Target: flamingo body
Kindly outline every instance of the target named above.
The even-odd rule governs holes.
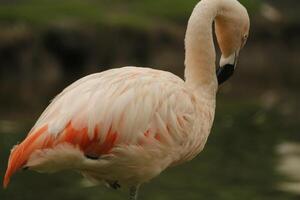
[[[18,169],[24,167],[43,172],[53,172],[65,169],[72,169],[80,171],[88,178],[99,181],[117,181],[121,184],[132,185],[140,184],[152,178],[169,166],[191,159],[203,149],[213,121],[214,111],[214,103],[198,98],[187,89],[184,81],[178,77],[168,72],[145,68],[125,67],[90,75],[79,80],[68,87],[54,99],[38,120],[25,140],[13,149],[5,178],[4,185],[8,185],[9,177]]]

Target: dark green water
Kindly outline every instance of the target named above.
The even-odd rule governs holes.
[[[279,190],[278,186],[283,181],[290,179],[279,173],[276,169],[280,161],[276,153],[276,146],[285,141],[300,141],[300,137],[296,135],[297,125],[274,109],[269,110],[255,103],[242,101],[236,102],[221,100],[219,102],[214,127],[205,149],[197,158],[190,162],[170,169],[141,188],[140,199],[149,200],[167,200],[196,199],[223,200],[292,200],[300,199],[299,195]],[[127,199],[127,191],[123,189],[117,191],[103,187],[83,187],[81,176],[75,172],[63,172],[56,174],[41,174],[29,171],[17,173],[12,179],[7,190],[0,189],[0,200],[48,200],[52,199],[65,200],[108,200]],[[0,177],[2,181],[10,148],[25,135],[34,121],[28,123],[20,124],[18,130],[10,131],[2,127],[0,134],[0,160]]]

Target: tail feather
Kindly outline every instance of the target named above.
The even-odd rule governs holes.
[[[95,128],[93,137],[89,139],[88,133],[88,129],[85,127],[80,130],[78,130],[73,127],[70,121],[65,127],[63,131],[56,137],[50,134],[44,134],[48,132],[48,124],[34,131],[30,134],[27,137],[21,144],[15,146],[12,150],[9,158],[7,170],[4,179],[3,184],[4,189],[9,185],[10,178],[17,170],[25,166],[31,158],[31,156],[36,150],[47,149],[52,149],[61,144],[65,143],[70,144],[81,151],[87,156],[95,157],[99,157],[100,155],[109,153],[116,143],[118,137],[118,133],[112,131],[111,127],[106,134],[105,138],[101,143],[99,137],[99,130],[97,125]],[[31,159],[31,164],[33,163],[37,163],[37,160],[34,162]],[[60,165],[58,168],[62,168]]]
[[[3,186],[5,188],[8,186],[10,179],[11,176],[19,169],[23,167],[31,154],[34,150],[39,148],[41,147],[38,147],[43,145],[38,143],[38,140],[42,134],[48,130],[48,126],[46,125],[45,125],[29,135],[28,136],[21,144],[15,146],[12,150],[10,155],[6,172],[4,177]]]

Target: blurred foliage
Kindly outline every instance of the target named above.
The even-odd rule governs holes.
[[[43,25],[60,20],[72,20],[98,24],[119,25],[146,28],[156,23],[158,18],[169,20],[180,23],[185,23],[197,1],[199,0],[174,0],[172,1],[166,0],[102,0],[98,1],[94,0],[28,0],[24,1],[17,1],[2,3],[0,5],[0,22],[13,22],[17,21],[30,23],[36,25]],[[241,2],[252,12],[258,8],[260,0],[242,0]]]

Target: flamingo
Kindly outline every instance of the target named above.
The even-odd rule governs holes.
[[[63,170],[75,170],[81,172],[83,176],[93,181],[106,183],[114,189],[124,185],[129,188],[130,199],[136,200],[140,185],[159,175],[163,171],[169,167],[191,160],[203,150],[213,124],[218,86],[227,80],[233,73],[235,69],[239,52],[245,44],[248,36],[250,23],[247,11],[237,0],[203,0],[196,5],[188,22],[185,40],[185,81],[170,72],[148,68],[132,67],[123,67],[89,75],[78,80],[62,91],[51,103],[42,114],[25,139],[11,150],[6,173],[2,186],[7,187],[11,176],[19,169],[29,169],[41,172],[55,172]],[[217,41],[221,51],[220,67],[216,70],[215,64],[216,56],[213,39],[212,26],[214,22]]]

